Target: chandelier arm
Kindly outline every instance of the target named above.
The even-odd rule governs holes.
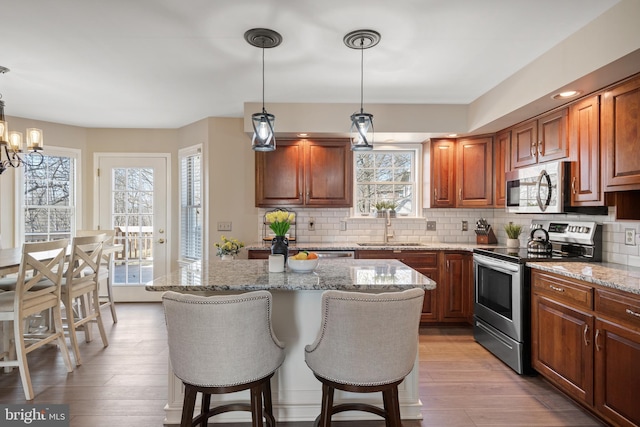
[[[33,167],[37,167],[41,166],[44,160],[44,156],[41,152],[33,150],[30,154],[29,152],[29,157],[36,155],[39,157],[39,161],[40,160],[38,164],[33,164],[29,165],[28,162],[24,162],[26,168],[30,166]]]

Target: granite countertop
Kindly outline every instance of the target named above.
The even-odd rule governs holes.
[[[640,268],[628,266],[620,264],[599,262],[527,262],[527,266],[536,269],[558,274],[587,282],[628,292],[640,295]]]
[[[380,243],[367,242],[364,246],[357,243],[324,243],[302,242],[290,242],[289,248],[293,250],[302,250],[317,251],[324,250],[328,251],[332,250],[337,251],[374,250],[444,250],[471,251],[477,248],[496,248],[501,246],[495,244],[457,243],[417,243],[413,245],[408,242],[390,242],[386,244]],[[270,248],[271,244],[268,240],[264,242],[257,242],[244,246],[248,250],[266,250]]]
[[[398,291],[416,287],[427,290],[436,289],[436,282],[396,260],[321,259],[315,271],[310,273],[296,273],[289,271],[281,273],[269,273],[268,268],[268,260],[254,260],[238,259],[230,261],[215,260],[188,265],[164,277],[156,279],[146,285],[146,291],[228,291],[275,290],[326,290],[331,289],[353,291]]]

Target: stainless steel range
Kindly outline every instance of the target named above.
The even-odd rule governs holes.
[[[602,226],[594,222],[580,221],[563,221],[533,220],[530,226],[530,240],[527,248],[515,249],[500,248],[490,249],[475,249],[473,257],[475,278],[474,301],[474,336],[477,341],[513,369],[520,374],[530,373],[530,293],[529,272],[525,265],[529,261],[561,261],[581,260],[600,261],[602,253]]]

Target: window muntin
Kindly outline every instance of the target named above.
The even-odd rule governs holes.
[[[417,154],[415,149],[404,150],[398,149],[391,150],[383,149],[377,149],[373,151],[355,153],[354,160],[355,168],[355,187],[354,216],[365,216],[374,211],[377,202],[392,202],[397,204],[396,213],[405,216],[416,216],[417,206],[416,158]]]

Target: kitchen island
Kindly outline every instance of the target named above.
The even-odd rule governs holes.
[[[187,265],[169,275],[150,282],[146,287],[147,291],[172,291],[211,295],[259,290],[269,290],[273,295],[273,308],[272,319],[274,331],[278,338],[286,344],[286,360],[274,376],[272,382],[274,414],[278,421],[312,421],[320,414],[321,385],[304,362],[304,346],[313,342],[319,330],[321,319],[321,294],[328,289],[369,292],[393,292],[415,287],[435,290],[436,282],[396,260],[372,260],[334,259],[320,261],[317,269],[311,273],[269,273],[267,260],[252,260],[212,261]],[[418,365],[416,356],[416,363],[413,370],[399,386],[399,396],[402,419],[421,419],[421,405],[418,392]],[[165,408],[166,424],[179,424],[183,403],[182,384],[174,375],[169,374],[168,403]],[[336,401],[356,401],[382,405],[381,393],[355,395],[336,391]],[[358,412],[346,412],[335,416],[335,420],[378,419],[371,414]],[[250,414],[239,412],[217,416],[222,422],[250,421]],[[248,392],[223,396],[219,400],[237,400],[239,395],[248,400]]]

